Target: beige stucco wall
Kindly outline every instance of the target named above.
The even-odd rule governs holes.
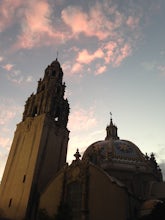
[[[39,192],[43,191],[47,185],[48,183],[60,168],[63,167],[66,162],[66,153],[67,149],[69,132],[66,128],[62,128],[58,126],[57,127],[55,123],[51,118],[47,118],[44,123],[44,127],[41,139],[41,146],[44,150],[43,154],[39,155],[40,157],[40,163],[38,163],[37,171],[39,174],[37,177],[38,184],[38,188]]]
[[[59,128],[52,119],[43,114],[44,115],[37,116],[33,118],[26,118],[26,120],[18,124],[14,137],[11,149],[6,166],[4,174],[0,188],[0,208],[1,212],[5,214],[6,217],[16,220],[22,220],[24,217],[27,210],[32,184],[35,183],[39,194],[48,183],[51,178],[55,175],[58,169],[63,166],[65,162],[69,131],[65,128]],[[9,206],[11,198],[12,200],[10,207]],[[23,180],[26,175],[25,182]]]
[[[72,167],[72,165],[65,169],[65,178],[68,176],[68,179],[65,179],[65,185],[74,181],[80,181],[83,185],[84,190],[82,196],[82,210],[87,208],[86,216],[82,212],[82,219],[95,220],[109,220],[107,219],[116,220],[123,220],[127,219],[128,203],[128,196],[123,186],[119,186],[110,176],[99,168],[93,165],[85,166],[79,162],[77,165]],[[62,198],[63,188],[67,189],[63,184],[64,173],[61,169],[61,171],[48,186],[47,188],[41,196],[40,200],[39,209],[45,209],[50,217],[56,214]],[[83,173],[87,176],[86,181],[83,182],[84,176],[80,177],[80,170],[84,170]]]
[[[92,166],[90,166],[89,171],[89,198],[88,202],[89,214],[89,220],[105,220],[109,219],[114,220],[125,220],[127,215],[127,195],[124,188],[117,185],[116,183],[112,182],[110,177],[104,172],[96,167]]]
[[[62,171],[61,173],[57,175],[57,176],[48,186],[41,196],[39,206],[39,210],[43,210],[42,209],[46,210],[48,215],[52,217],[57,213],[58,208],[60,204],[62,194],[63,186],[63,182],[64,174]]]
[[[18,125],[15,134],[11,149],[6,166],[0,189],[0,209],[2,210],[6,217],[13,219],[23,219],[25,214],[32,182],[38,150],[40,145],[40,141],[44,120],[44,115],[38,117],[32,118],[27,118],[27,120],[19,124]],[[23,181],[24,175],[26,175],[26,179],[24,183]],[[9,202],[12,198],[11,206],[9,208]]]

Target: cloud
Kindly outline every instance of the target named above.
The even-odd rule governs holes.
[[[26,7],[24,9],[24,15],[22,16],[21,25],[21,33],[18,37],[18,39],[15,45],[14,44],[14,49],[24,48],[25,49],[31,49],[31,48],[45,45],[49,45],[54,43],[58,41],[58,43],[62,42],[69,36],[64,34],[63,32],[58,31],[55,27],[55,20],[53,24],[52,17],[52,13],[51,6],[46,0],[42,0],[38,1],[38,0],[31,0],[26,3]]]
[[[48,3],[45,1],[33,1],[35,2],[29,1],[26,8],[24,12],[25,14],[23,18],[22,27],[22,32],[18,39],[17,46],[18,48],[18,46],[22,48],[31,48],[36,44],[39,42],[43,34],[47,33],[48,35],[52,35],[52,30],[50,24],[49,25],[50,19],[49,21],[50,13],[50,9]],[[35,8],[34,6],[35,3]]]
[[[114,55],[118,47],[118,46],[117,42],[113,41],[108,41],[110,42],[105,43],[104,48],[106,56],[104,58],[106,63],[109,63],[114,61]]]
[[[89,146],[96,141],[101,140],[103,139],[104,135],[105,135],[103,130],[98,130],[92,129],[95,131],[91,132],[88,132],[88,134],[84,132],[82,134],[81,130],[79,133],[71,132],[70,135],[71,136],[70,139],[68,147],[67,160],[69,163],[74,159],[74,155],[77,149],[78,148],[81,155],[82,157],[84,152],[87,148]]]
[[[21,109],[23,109],[17,104],[16,104],[14,100],[10,99],[5,99],[1,97],[0,98],[0,110],[1,108],[0,115],[0,179],[3,172],[3,168],[4,169],[7,157],[11,144],[12,140],[13,128],[13,121],[15,121],[16,117],[21,113]],[[14,124],[15,126],[15,123]]]
[[[14,23],[15,23],[19,16],[19,11],[21,10],[21,6],[25,5],[23,4],[25,3],[21,0],[13,0],[15,1],[9,0],[3,0],[2,2],[1,0],[1,5],[0,22],[0,32],[4,31],[6,29]]]
[[[48,45],[52,44],[55,39],[59,42],[63,42],[64,38],[68,36],[55,29],[52,19],[52,11],[50,3],[46,0],[31,0],[27,1],[17,0],[13,1],[9,0],[4,0],[1,5],[0,26],[0,32],[4,31],[9,28],[14,26],[16,24],[20,28],[16,30],[16,34],[17,40],[13,46],[11,50],[17,50],[22,48],[29,49],[43,45]]]
[[[122,14],[121,14],[117,11],[116,11],[115,7],[111,7],[111,11],[106,9],[107,5],[97,3],[92,7],[90,8],[88,12],[83,11],[81,7],[69,6],[62,11],[61,14],[62,19],[66,25],[70,27],[75,37],[76,37],[81,33],[82,33],[89,37],[96,37],[100,40],[104,40],[111,35],[112,35],[113,31],[121,25],[123,18]],[[112,22],[108,17],[110,14],[114,16],[115,18]]]
[[[137,36],[139,36],[139,24],[141,20],[141,13],[138,13],[138,7],[133,9],[128,5],[129,14],[127,11],[122,11],[120,7],[114,2],[105,0],[101,3],[98,1],[92,3],[84,8],[80,6],[73,6],[61,3],[60,4],[60,10],[57,12],[54,8],[55,3],[47,0],[33,0],[25,1],[17,0],[13,2],[5,0],[2,5],[3,13],[2,24],[6,19],[7,25],[3,28],[16,25],[14,40],[16,37],[16,41],[13,45],[12,50],[29,49],[46,46],[55,45],[58,43],[60,46],[67,42],[72,47],[72,62],[65,65],[69,70],[69,74],[82,76],[83,71],[89,72],[86,66],[97,59],[98,63],[103,67],[93,72],[96,75],[104,73],[109,64],[114,67],[118,67],[122,63],[124,59],[131,55],[133,48],[136,44]],[[20,83],[24,80],[17,70],[17,72],[10,74],[9,78],[16,83]],[[8,71],[13,68],[7,64],[3,67]],[[73,47],[73,39],[74,41],[74,50]],[[6,8],[10,8],[7,12]],[[59,5],[59,2],[55,4]]]
[[[160,71],[161,75],[165,76],[165,65],[161,65],[156,68]]]
[[[65,61],[67,62],[63,63],[62,68],[65,73],[65,75],[70,76],[79,76],[79,78],[81,78],[83,74],[84,70],[83,68],[84,66],[80,63],[76,62],[76,63],[72,60],[73,61],[69,60],[71,61]]]
[[[76,59],[77,62],[81,63],[88,64],[95,60],[96,59],[105,57],[104,56],[104,54],[102,50],[100,49],[96,50],[94,53],[90,53],[85,49],[83,50],[82,51],[78,53],[78,55]]]
[[[0,62],[2,62],[4,58],[1,56],[0,57]]]
[[[146,61],[141,64],[143,68],[149,72],[154,71],[159,71],[159,73],[163,76],[165,76],[165,65],[158,65],[158,63],[154,61],[152,61],[148,62]]]
[[[95,75],[99,75],[104,73],[106,71],[107,67],[105,66],[101,66],[95,71]]]
[[[82,40],[82,34],[86,36],[88,40],[95,42],[95,51],[93,52],[92,46],[87,47],[83,49],[75,51],[76,66],[74,67],[78,67],[78,63],[84,65],[80,67],[84,69],[86,68],[84,67],[99,58],[98,62],[101,67],[93,73],[96,75],[101,74],[105,72],[109,64],[116,68],[121,65],[121,64],[127,57],[131,55],[133,50],[140,35],[140,30],[139,26],[142,16],[141,9],[137,8],[139,7],[132,8],[129,5],[129,14],[119,9],[119,7],[111,2],[105,1],[101,4],[97,2],[93,5],[85,10],[81,7],[73,6],[69,6],[63,9],[61,13],[61,17],[63,21],[70,29],[70,35],[74,38]],[[78,74],[77,68],[75,68],[73,72],[77,72]]]
[[[125,43],[119,50],[117,55],[113,63],[114,68],[115,66],[119,66],[124,59],[129,56],[132,52],[131,46],[127,43]]]
[[[90,53],[85,49],[81,51],[78,53],[77,59],[76,57],[77,62],[84,64],[88,64],[95,60],[96,59],[105,57],[104,56],[104,54],[102,50],[100,49],[96,50],[94,53]]]
[[[78,73],[82,72],[83,68],[83,65],[79,63],[75,63],[72,67],[71,69],[71,73],[74,73],[72,74],[77,73]]]
[[[34,77],[32,75],[24,76],[21,72],[20,70],[12,70],[14,71],[10,71],[7,75],[7,79],[13,83],[21,85],[20,84],[26,83],[30,83],[34,81]]]
[[[126,23],[128,26],[129,27],[132,29],[134,29],[138,27],[139,26],[140,18],[138,17],[129,16],[126,21]]]
[[[14,103],[15,102],[9,99],[5,99],[1,98],[0,101],[0,110],[1,108],[0,115],[0,126],[3,126],[8,124],[12,121],[11,120],[15,118],[17,114],[19,114],[21,109],[18,105]]]
[[[0,110],[1,108],[0,115],[0,178],[1,178],[6,162],[9,151],[11,144],[12,140],[13,128],[13,122],[21,111],[21,109],[13,100],[9,99],[0,98]]]
[[[66,24],[72,29],[73,33],[74,33],[77,34],[75,33],[87,32],[88,28],[88,15],[86,13],[82,12],[81,8],[72,6],[69,6],[61,12],[61,15],[62,19],[65,23]]]
[[[11,64],[7,64],[3,66],[4,69],[8,71],[10,71],[13,67],[15,65]]]
[[[12,83],[13,82],[17,84],[21,84],[23,81],[23,77],[21,73],[21,71],[17,70],[15,70],[11,72],[7,75],[8,81],[9,79]]]
[[[1,147],[8,149],[10,147],[11,143],[11,139],[7,137],[0,137],[0,147],[3,148]]]
[[[87,110],[82,108],[76,107],[71,113],[69,118],[69,122],[68,126],[71,131],[82,131],[83,133],[83,130],[88,130],[93,127],[96,126],[97,122],[97,121],[94,115],[94,110],[91,108],[90,108]]]
[[[26,77],[25,81],[29,83],[33,82],[34,81],[34,77],[30,75]]]

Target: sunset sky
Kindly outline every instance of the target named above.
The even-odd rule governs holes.
[[[82,0],[77,1],[71,0],[0,0],[0,7],[0,131],[0,177],[1,177],[10,148],[16,126],[22,119],[23,110],[26,99],[32,92],[36,92],[37,82],[43,76],[45,68],[57,57],[63,69],[66,86],[66,96],[69,100],[71,111],[68,126],[70,133],[70,139],[68,149],[68,161],[72,161],[73,155],[78,147],[81,153],[92,143],[105,138],[105,129],[110,120],[110,111],[113,115],[113,120],[118,128],[118,136],[122,139],[130,140],[138,146],[143,153],[155,153],[157,160],[165,171],[165,0],[90,0],[86,1]]]

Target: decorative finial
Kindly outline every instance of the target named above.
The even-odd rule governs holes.
[[[76,159],[76,161],[80,160],[81,155],[80,154],[78,148],[76,152],[74,155]]]
[[[112,112],[110,112],[110,124],[112,124]]]
[[[58,52],[57,50],[57,55],[56,60],[58,60]]]

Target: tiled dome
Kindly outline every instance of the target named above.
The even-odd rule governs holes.
[[[94,164],[101,165],[104,163],[110,162],[114,161],[122,163],[122,162],[127,163],[145,162],[145,160],[146,160],[144,155],[135,144],[129,141],[125,140],[120,140],[117,134],[117,128],[113,123],[111,118],[110,125],[106,127],[107,135],[105,139],[105,140],[95,142],[88,147],[84,153],[83,158],[88,160],[94,163]]]
[[[97,164],[105,161],[115,159],[113,160],[128,161],[145,161],[145,157],[136,145],[129,141],[117,139],[117,140],[112,139],[110,140],[105,140],[96,142],[89,146],[84,153],[83,158],[83,159],[87,159],[92,162]]]

